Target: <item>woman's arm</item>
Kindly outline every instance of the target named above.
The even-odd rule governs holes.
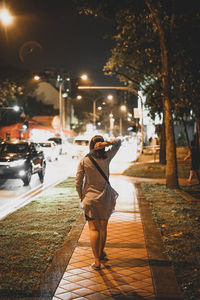
[[[110,146],[112,146],[111,149],[110,149],[106,152],[108,157],[111,159],[113,158],[119,149],[121,145],[121,140],[119,139],[111,139],[113,140],[103,142],[99,142],[95,144],[94,149],[97,150]]]
[[[76,189],[78,193],[80,199],[82,200],[83,183],[84,176],[85,176],[83,164],[83,160],[81,160],[78,166],[76,176],[75,183]]]
[[[188,154],[184,159],[184,161],[188,159],[188,157],[189,159],[191,155],[191,151],[189,151]]]
[[[117,144],[120,140],[120,146],[121,144],[121,140],[119,139],[112,139],[112,140],[101,142],[97,142],[94,147],[95,150],[99,150],[112,145],[116,143],[117,141]]]

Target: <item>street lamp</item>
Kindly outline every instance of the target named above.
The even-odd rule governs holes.
[[[79,100],[83,99],[82,98],[82,96],[81,95],[77,95],[76,99]]]
[[[93,129],[95,129],[96,125],[96,102],[104,97],[102,95],[93,100]],[[109,94],[106,98],[109,100],[112,100],[113,99],[113,95]],[[80,96],[79,94],[76,98],[77,100],[81,100],[82,98],[81,94]],[[101,110],[101,108],[97,108],[100,110]],[[105,101],[103,104],[105,105]]]
[[[113,100],[113,95],[111,94],[110,93],[107,97],[108,100]]]
[[[40,80],[40,76],[36,75],[34,76],[34,80],[39,81]]]
[[[93,101],[93,127],[95,130],[96,124],[96,104],[97,100],[101,99],[103,97],[101,96],[99,97],[98,97],[94,100]],[[113,95],[109,94],[109,96],[108,94],[106,98],[109,100],[112,100],[113,99]]]
[[[63,113],[63,102],[62,104],[63,100],[62,94],[63,84],[63,80],[61,76],[59,74],[57,78],[57,79],[59,90],[59,118],[60,135],[62,135],[63,129],[63,118],[64,120]]]
[[[13,110],[17,112],[20,110],[20,107],[16,105],[14,107],[13,105]]]
[[[114,135],[113,134],[114,124],[115,119],[113,117],[112,111],[109,115],[110,123],[110,136]]]
[[[123,132],[122,127],[122,116],[120,113],[120,136],[122,136],[122,130]],[[120,112],[125,112],[127,108],[126,107],[125,105],[121,105],[120,110],[122,111]]]
[[[8,26],[13,23],[13,17],[10,13],[6,8],[2,8],[1,10],[0,8],[0,20],[3,26]]]
[[[80,77],[81,79],[85,81],[89,79],[88,78],[87,74],[82,74]]]
[[[62,93],[63,87],[63,78],[59,75],[58,75],[56,80],[58,84],[58,92],[59,108],[59,122],[60,134],[62,134],[63,130],[64,115],[63,102],[63,97]],[[39,82],[40,80],[45,81],[46,78],[47,83],[49,80],[50,79],[43,76],[35,75],[34,76],[34,80]]]

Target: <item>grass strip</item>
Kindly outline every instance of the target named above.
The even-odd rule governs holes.
[[[40,285],[42,276],[45,272],[51,263],[55,253],[63,244],[67,237],[70,230],[82,212],[79,204],[79,200],[75,189],[74,178],[69,178],[61,183],[47,190],[33,201],[0,221],[0,295],[6,296],[14,293],[25,296],[31,296],[33,290],[37,290]]]
[[[193,300],[200,299],[200,220],[200,206],[199,202],[191,203],[181,197],[179,193],[175,190],[166,189],[165,185],[149,183],[142,183],[141,185],[146,197],[147,201],[149,201],[151,205],[153,218],[161,232],[163,241],[166,251],[166,253],[172,263],[178,283],[184,295],[184,299],[189,300]]]
[[[123,175],[130,176],[146,178],[157,178],[155,179],[161,178],[165,178],[166,176],[166,166],[161,164],[157,162],[146,162],[144,163],[134,163],[127,169],[123,172]],[[190,169],[188,165],[178,165],[178,177],[181,178],[188,178]]]

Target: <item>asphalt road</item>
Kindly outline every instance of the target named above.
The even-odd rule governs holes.
[[[71,176],[75,176],[78,163],[80,159],[73,159],[68,155],[61,155],[58,161],[51,162],[47,162],[47,166],[46,171],[44,182],[45,183],[41,184],[39,179],[38,174],[34,174],[31,179],[29,186],[24,186],[22,181],[20,179],[12,180],[0,180],[0,219],[11,213],[21,207],[32,201],[37,195],[41,193],[46,189]],[[135,155],[133,150],[131,146],[122,146],[117,154],[111,163],[110,168],[110,174],[120,174],[130,165],[130,161],[135,160]]]
[[[1,218],[12,212],[22,206],[33,200],[35,196],[51,186],[56,184],[56,183],[61,181],[70,176],[74,176],[76,171],[78,160],[73,160],[67,155],[60,156],[58,161],[51,162],[47,162],[46,174],[45,175],[44,183],[42,185],[39,179],[38,174],[34,174],[31,179],[29,186],[24,186],[22,180],[18,179],[0,180],[0,218]]]

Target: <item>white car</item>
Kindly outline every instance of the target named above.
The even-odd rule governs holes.
[[[46,159],[46,160],[51,161],[53,161],[58,160],[59,154],[59,148],[56,144],[55,142],[51,141],[47,141],[43,142],[39,142],[38,145],[43,152]]]
[[[68,150],[68,144],[69,144],[66,139],[60,138],[62,137],[54,136],[56,137],[52,137],[48,139],[48,141],[52,141],[56,143],[56,144],[59,149],[59,154],[67,154]]]
[[[83,137],[79,136],[74,139],[72,150],[72,158],[80,158],[84,157],[88,152],[89,154],[89,147],[90,139]]]

